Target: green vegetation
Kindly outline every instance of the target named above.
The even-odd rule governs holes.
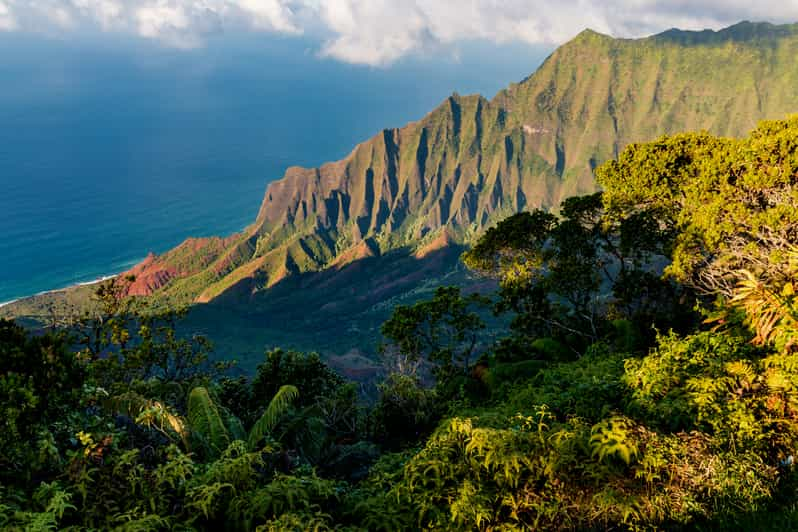
[[[318,355],[271,349],[251,377],[236,375],[232,364],[211,364],[207,339],[174,334],[179,313],[140,314],[136,300],[124,296],[130,279],[101,284],[94,295],[99,312],[36,335],[9,321],[0,321],[0,526],[8,530],[93,529],[144,530],[505,530],[528,529],[593,530],[704,529],[785,530],[798,528],[796,455],[798,435],[798,119],[763,122],[747,139],[733,140],[703,133],[678,135],[630,146],[596,171],[604,192],[566,199],[556,215],[540,210],[513,215],[491,228],[462,257],[468,267],[499,282],[492,296],[465,294],[458,288],[440,287],[427,299],[397,307],[382,327],[384,375],[371,401],[326,365]],[[492,329],[485,321],[486,308],[509,321],[509,329]]]

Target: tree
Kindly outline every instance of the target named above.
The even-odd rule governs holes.
[[[295,386],[302,391],[302,396],[298,399],[301,406],[308,406],[313,404],[321,397],[329,396],[338,388],[344,384],[344,379],[323,362],[318,353],[304,353],[292,350],[284,350],[279,347],[266,352],[263,363],[259,364],[251,385],[252,393],[252,400],[260,404],[274,396],[283,385],[290,384]]]
[[[784,278],[788,266],[788,250],[798,239],[798,115],[785,120],[761,122],[748,138],[739,140],[719,138],[703,133],[666,136],[652,143],[632,145],[626,148],[616,161],[610,161],[597,169],[597,180],[604,189],[604,205],[612,219],[649,215],[672,236],[670,244],[672,262],[667,269],[668,274],[691,285],[710,297],[719,294],[731,299],[744,270],[767,279]]]
[[[472,307],[484,304],[483,298],[476,294],[463,297],[458,287],[438,287],[432,299],[419,302],[410,306],[400,305],[395,308],[392,315],[381,327],[382,334],[402,353],[406,355],[412,360],[427,360],[435,365],[434,373],[440,382],[456,374],[464,374],[468,369],[478,346],[480,332],[486,325]]]
[[[376,440],[392,450],[416,442],[430,432],[438,421],[442,412],[439,396],[434,391],[421,386],[418,379],[413,376],[394,373],[388,376],[379,386],[379,396],[371,417],[373,434]]]
[[[500,287],[496,313],[512,312],[514,317],[511,325],[514,335],[505,342],[505,346],[528,344],[537,337],[553,337],[565,342],[578,352],[607,333],[610,319],[621,318],[634,321],[648,328],[663,321],[663,303],[679,296],[673,285],[658,278],[658,263],[664,262],[667,236],[652,217],[646,213],[612,219],[605,214],[602,192],[590,195],[568,198],[562,203],[559,217],[540,210],[515,214],[489,230],[463,257],[465,264],[479,273],[498,279]]]
[[[43,335],[33,335],[11,321],[0,319],[0,471],[17,473],[23,462],[25,454],[37,454],[28,441],[42,431],[48,429],[50,423],[61,419],[80,404],[80,391],[86,379],[86,365],[69,347],[68,338],[65,334],[49,332]]]

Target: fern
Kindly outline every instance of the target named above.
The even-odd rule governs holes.
[[[203,515],[206,519],[211,519],[216,516],[219,503],[230,497],[224,492],[236,492],[233,484],[217,482],[210,484],[203,484],[190,489],[187,494],[188,502],[187,507],[197,511]]]
[[[166,449],[168,460],[164,463],[157,467],[153,473],[155,484],[160,490],[166,490],[167,486],[173,490],[186,483],[187,479],[193,476],[195,466],[190,456],[184,454],[175,446],[171,446]]]
[[[270,402],[264,413],[253,426],[249,435],[248,444],[250,449],[255,449],[257,445],[263,438],[271,433],[279,420],[288,409],[293,401],[298,397],[298,391],[296,387],[292,385],[283,385],[277,392]]]
[[[748,320],[756,335],[754,343],[760,345],[775,343],[785,347],[795,342],[798,337],[798,297],[795,292],[798,285],[798,248],[791,248],[788,253],[789,269],[784,277],[765,282],[749,271],[743,269],[738,272],[741,277],[730,304],[745,311]]]
[[[115,532],[151,532],[168,529],[170,528],[168,519],[162,517],[157,515],[148,515],[138,516],[136,511],[118,515],[114,520],[120,524],[114,528]]]
[[[398,530],[407,530],[412,529],[413,517],[407,510],[408,501],[403,498],[398,499],[393,493],[381,493],[358,501],[354,506],[352,510],[353,515],[357,517],[358,522],[367,530],[377,532],[392,532]]]
[[[755,343],[760,345],[768,343],[774,339],[778,332],[777,326],[781,320],[790,320],[789,308],[781,295],[771,290],[757,279],[752,273],[744,270],[740,272],[744,277],[738,284],[737,291],[731,302],[745,311],[756,334]]]
[[[493,520],[493,513],[491,497],[481,493],[479,487],[474,485],[471,481],[466,480],[460,488],[455,499],[450,504],[451,520],[459,525],[464,526],[471,524],[480,530],[484,530]]]
[[[325,514],[285,513],[275,520],[266,525],[261,525],[255,528],[255,532],[325,532],[334,530],[329,524],[331,517]]]
[[[597,457],[599,461],[603,461],[608,457],[616,457],[620,459],[628,466],[638,454],[638,450],[636,444],[630,438],[630,434],[631,425],[629,421],[623,418],[615,417],[599,423],[593,427],[590,439],[591,452],[592,456]]]
[[[261,453],[248,453],[245,441],[235,440],[223,453],[219,460],[213,462],[207,471],[202,481],[206,483],[213,482],[224,482],[232,484],[239,491],[248,491],[255,488],[258,476],[257,472],[262,470],[265,464]]]
[[[63,490],[57,482],[48,483],[42,482],[33,494],[33,501],[40,507],[44,507],[44,511],[23,511],[19,508],[10,506],[0,503],[0,526],[4,530],[24,530],[33,532],[59,530],[59,523],[63,518],[66,512],[78,510],[71,502],[72,494]],[[0,496],[4,495],[0,489]]]
[[[230,443],[230,436],[218,408],[211,398],[205,387],[196,387],[189,393],[188,404],[188,420],[193,432],[201,437],[212,456],[218,456]]]

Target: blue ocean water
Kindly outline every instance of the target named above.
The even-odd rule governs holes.
[[[345,156],[354,145],[386,127],[400,126],[424,115],[453,91],[491,95],[510,82],[525,77],[537,67],[546,51],[522,47],[466,46],[460,58],[410,59],[388,68],[368,68],[317,58],[312,42],[252,36],[220,39],[203,48],[189,51],[169,50],[144,41],[96,36],[67,41],[15,34],[0,36],[0,302],[95,279],[124,270],[152,251],[161,253],[190,236],[225,235],[240,230],[254,219],[267,183],[280,177],[289,165],[313,166]]]

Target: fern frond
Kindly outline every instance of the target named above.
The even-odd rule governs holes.
[[[745,311],[749,322],[756,335],[753,342],[758,345],[764,345],[789,336],[794,336],[798,330],[798,308],[796,310],[795,281],[791,279],[775,289],[760,281],[755,275],[748,271],[741,269],[740,274],[742,278],[739,282],[734,296],[731,300],[731,304]]]
[[[299,393],[297,388],[292,385],[283,385],[277,392],[270,402],[265,411],[252,428],[249,435],[248,444],[250,449],[255,449],[258,443],[273,430],[280,418],[288,409],[293,401],[297,398]]]
[[[139,413],[152,405],[152,401],[135,392],[129,391],[125,393],[111,397],[105,402],[106,409],[114,413],[123,415],[135,419]]]
[[[631,423],[624,418],[614,417],[603,421],[593,426],[589,442],[592,451],[591,456],[596,457],[600,462],[609,457],[615,457],[619,458],[627,465],[631,464],[632,459],[639,455],[638,449],[634,441],[630,436]]]

